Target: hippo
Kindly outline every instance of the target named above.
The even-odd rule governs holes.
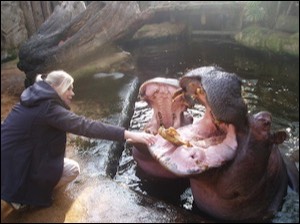
[[[174,93],[180,89],[179,82],[177,79],[160,77],[156,77],[145,82],[139,87],[139,100],[147,102],[153,113],[151,120],[144,126],[144,131],[156,135],[160,127],[168,128],[171,127],[177,128],[187,124],[191,124],[193,122],[193,118],[187,111],[187,106],[183,97],[179,97],[175,100],[172,99]],[[132,152],[134,158],[138,165],[138,169],[140,169],[144,172],[144,176],[148,176],[150,178],[164,178],[177,179],[178,176],[169,171],[156,160],[151,155],[147,147],[142,144],[135,143]]]
[[[179,97],[175,100],[172,98],[174,93],[179,89],[179,82],[177,79],[160,77],[158,77],[148,80],[141,85],[139,89],[139,97],[141,101],[146,101],[149,106],[153,109],[153,114],[152,118],[144,128],[147,133],[157,134],[159,127],[162,126],[166,128],[172,127],[177,128],[183,125],[193,123],[193,117],[186,113],[188,107],[187,106],[183,98]]]
[[[295,164],[287,159],[280,151],[278,147],[287,137],[286,131],[271,131],[272,116],[269,112],[263,111],[250,115],[241,93],[242,81],[236,74],[227,72],[217,67],[209,66],[194,69],[187,72],[179,81],[180,88],[172,96],[174,102],[179,99],[186,102],[187,107],[192,107],[196,104],[201,104],[205,106],[205,113],[201,119],[179,127],[160,127],[156,136],[157,140],[154,145],[145,147],[154,160],[168,171],[176,176],[189,179],[194,202],[198,209],[216,219],[232,221],[259,221],[269,219],[280,209],[287,191],[288,185],[299,194],[299,172]]]

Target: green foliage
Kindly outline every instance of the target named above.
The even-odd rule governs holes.
[[[261,21],[263,21],[264,17],[265,17],[266,13],[265,9],[262,7],[261,2],[262,1],[248,1],[245,8],[245,20],[248,22],[255,23],[255,24]]]

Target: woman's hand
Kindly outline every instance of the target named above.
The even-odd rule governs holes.
[[[153,145],[155,143],[156,139],[154,135],[143,132],[136,132],[125,130],[124,137],[128,142],[137,143],[143,143],[149,146]]]

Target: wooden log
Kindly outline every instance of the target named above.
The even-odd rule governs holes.
[[[66,69],[79,66],[83,58],[90,57],[98,53],[108,45],[134,32],[141,27],[146,19],[150,17],[152,13],[143,12],[142,14],[136,1],[122,2],[115,1],[101,2],[93,2],[83,11],[75,16],[72,16],[72,10],[69,8],[76,8],[75,4],[79,4],[79,2],[64,1],[60,7],[56,7],[54,11],[47,21],[42,25],[34,36],[33,36],[20,48],[18,68],[26,73],[27,79],[26,86],[31,85],[34,81],[36,75],[40,73],[46,73],[54,69]]]
[[[32,10],[31,3],[30,1],[20,1],[19,3],[24,15],[25,21],[25,25],[28,33],[28,37],[29,37],[35,33],[37,29],[35,25],[35,20],[34,22],[33,14]]]
[[[43,23],[45,20],[43,14],[43,13],[41,5],[41,1],[31,1],[32,11],[36,27],[37,28],[39,28]]]
[[[41,1],[41,6],[43,14],[44,20],[47,20],[52,13],[53,9],[52,11],[51,2],[49,1]]]

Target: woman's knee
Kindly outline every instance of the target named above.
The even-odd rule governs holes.
[[[75,179],[80,173],[80,168],[79,164],[75,161],[67,158],[64,158],[64,172],[63,170],[64,175],[69,177],[73,179]]]

